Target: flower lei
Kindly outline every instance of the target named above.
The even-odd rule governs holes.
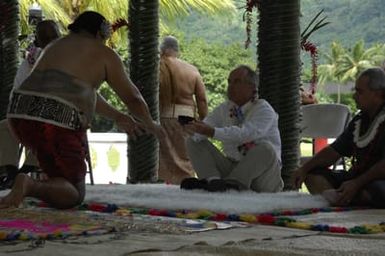
[[[355,128],[353,132],[353,140],[355,144],[358,148],[363,148],[367,146],[375,137],[377,133],[378,129],[378,128],[385,120],[385,109],[383,109],[376,117],[372,124],[370,126],[366,133],[361,136],[358,134],[360,134],[361,124],[361,120],[357,120],[355,123]]]

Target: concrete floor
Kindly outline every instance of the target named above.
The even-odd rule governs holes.
[[[286,255],[385,255],[385,233],[368,235],[337,234],[261,225],[253,225],[247,228],[236,228],[225,230],[218,230],[188,234],[164,234],[142,231],[129,231],[124,233],[112,234],[90,237],[78,237],[64,240],[48,241],[41,244],[30,242],[7,243],[3,242],[0,247],[0,255],[28,255],[35,256],[53,255],[57,256],[66,255],[87,255],[91,256],[100,255],[143,255],[153,256],[168,255],[172,256],[199,255],[205,255],[209,256],[224,255],[250,256],[267,255],[277,256]],[[363,210],[338,213],[323,213],[298,217],[303,221],[352,227],[356,225],[369,224],[379,224],[385,220],[385,210]]]

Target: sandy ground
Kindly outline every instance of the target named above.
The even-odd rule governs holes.
[[[248,228],[236,228],[225,230],[218,230],[188,234],[162,234],[144,231],[128,231],[124,233],[87,237],[79,237],[63,240],[49,241],[39,244],[32,242],[0,243],[0,255],[22,255],[41,256],[48,255],[52,256],[77,255],[93,256],[100,255],[146,255],[153,256],[168,255],[172,256],[199,255],[209,256],[220,255],[243,255],[247,256],[272,255],[385,255],[385,233],[369,235],[336,234],[262,225],[254,225]],[[340,225],[351,227],[355,225],[361,225],[365,223],[382,223],[385,219],[385,210],[364,210],[339,213],[323,213],[299,217],[303,220],[316,223],[324,223]]]

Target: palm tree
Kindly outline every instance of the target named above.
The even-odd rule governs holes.
[[[322,85],[326,82],[339,82],[341,78],[337,77],[338,65],[342,56],[346,54],[345,50],[341,44],[337,42],[332,42],[331,47],[330,45],[331,52],[330,54],[324,53],[326,54],[323,54],[324,59],[326,59],[326,63],[318,66],[318,83]]]
[[[290,178],[293,170],[297,169],[299,162],[299,150],[292,149],[299,149],[299,110],[300,102],[299,93],[301,62],[299,58],[300,54],[300,27],[299,23],[300,11],[300,0],[277,0],[275,1],[260,1],[259,7],[258,38],[259,42],[257,47],[260,76],[260,91],[261,97],[266,99],[273,107],[279,115],[279,129],[281,134],[282,146],[282,159],[283,165],[282,172],[282,176],[285,183],[285,189],[292,189]]]
[[[9,100],[9,95],[11,90],[13,86],[13,81],[17,71],[18,61],[18,47],[16,43],[19,32],[18,22],[18,18],[19,8],[17,0],[8,0],[0,2],[0,78],[0,120],[3,120],[6,116],[6,112]]]
[[[385,44],[382,44],[378,43],[371,47],[374,48],[374,52],[372,59],[374,66],[381,66],[385,68]]]
[[[365,49],[365,43],[361,40],[356,43],[351,50],[348,50],[345,54],[340,57],[337,74],[341,78],[341,82],[345,83],[349,81],[354,81],[357,77],[360,72],[370,67],[374,66],[373,57],[378,50],[376,47]]]
[[[359,73],[370,67],[377,66],[381,66],[383,61],[385,58],[385,44],[377,44],[367,49],[365,49],[363,41],[358,41],[353,47],[352,49],[345,49],[340,43],[334,42],[331,45],[331,54],[323,54],[327,61],[327,63],[319,66],[318,70],[319,78],[319,84],[323,84],[326,82],[336,82],[338,87],[337,102],[340,103],[340,85],[355,81]]]
[[[156,120],[159,120],[158,101],[158,85],[159,81],[158,76],[159,63],[158,56],[158,48],[159,26],[158,10],[159,6],[158,0],[131,0],[129,7],[129,20],[130,28],[129,33],[130,55],[130,77],[139,89],[149,106],[152,117]],[[158,160],[158,153],[159,147],[157,141],[153,135],[146,135],[141,137],[134,141],[129,139],[129,173],[128,178],[131,183],[141,182],[154,182],[157,180]]]
[[[341,75],[339,71],[339,64],[341,59],[346,53],[345,49],[343,47],[340,43],[336,42],[332,42],[331,47],[331,53],[329,54],[323,54],[326,60],[326,64],[319,65],[317,72],[318,72],[318,83],[321,87],[322,86],[327,82],[331,82],[336,83],[338,88],[337,97],[337,101],[339,104],[340,100],[340,91]]]

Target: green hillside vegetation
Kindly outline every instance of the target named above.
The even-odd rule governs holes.
[[[329,47],[332,41],[337,41],[346,47],[351,47],[358,41],[362,40],[369,46],[379,42],[384,43],[385,29],[384,25],[385,21],[385,0],[307,0],[302,0],[302,6],[303,22],[306,22],[320,10],[323,8],[331,24],[323,28],[312,37],[312,40],[318,44],[322,49]]]
[[[363,40],[369,46],[375,43],[384,42],[385,32],[385,0],[301,0],[301,11],[302,15],[301,22],[303,29],[308,23],[319,11],[323,9],[327,19],[331,24],[316,32],[310,39],[323,49],[328,48],[333,41],[337,41],[346,47],[351,47],[356,41]],[[243,44],[246,37],[245,28],[245,24],[242,19],[243,9],[238,9],[238,14],[230,17],[212,17],[205,15],[201,15],[193,12],[188,18],[180,19],[176,22],[176,27],[186,34],[187,39],[202,38],[209,42],[219,42],[229,44],[236,42]],[[240,1],[236,1],[238,6],[242,6]],[[255,34],[253,38],[255,44]]]

